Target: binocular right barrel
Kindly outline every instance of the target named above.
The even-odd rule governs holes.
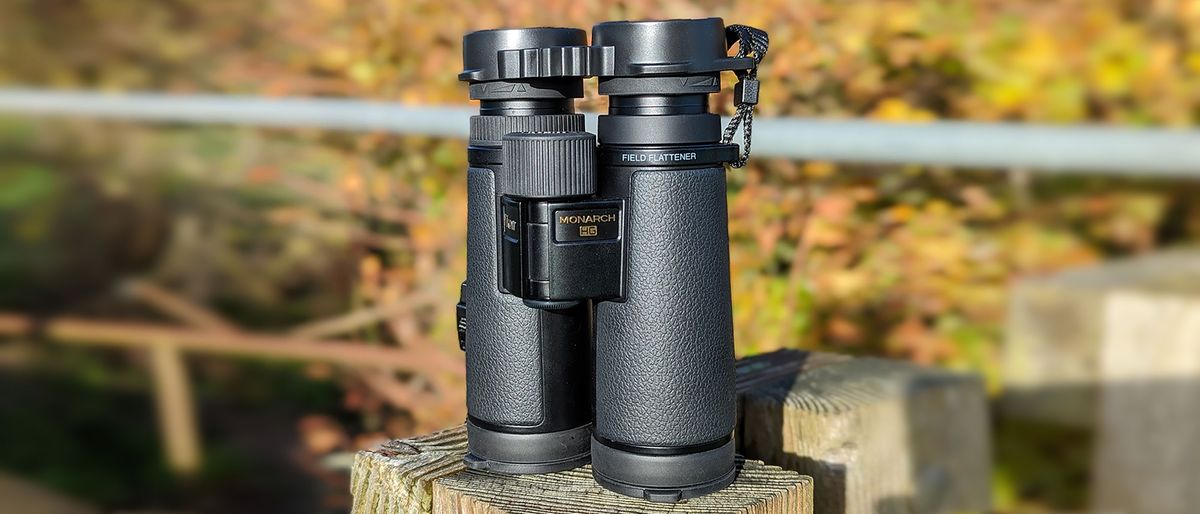
[[[600,197],[625,202],[625,294],[620,300],[599,303],[596,308],[596,414],[591,457],[596,480],[610,490],[651,500],[674,501],[720,490],[736,478],[732,433],[735,425],[734,366],[725,173],[724,164],[737,156],[737,145],[721,144],[720,118],[708,110],[708,95],[720,91],[719,73],[740,64],[726,55],[725,25],[718,19],[603,23],[593,28],[593,46],[613,46],[615,66],[610,75],[599,77],[599,93],[609,96],[609,113],[599,119]]]

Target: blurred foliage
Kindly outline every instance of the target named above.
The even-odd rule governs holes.
[[[242,380],[224,380],[224,389],[201,388],[197,391],[207,444],[204,467],[195,477],[172,476],[161,458],[153,402],[147,397],[148,379],[137,367],[113,365],[136,356],[124,352],[58,347],[45,354],[29,357],[39,362],[15,372],[0,374],[0,420],[0,469],[15,473],[84,499],[107,512],[123,512],[130,508],[151,508],[175,512],[344,512],[344,509],[322,509],[316,506],[327,489],[345,490],[341,483],[318,487],[296,487],[307,478],[292,456],[300,445],[287,417],[270,415],[282,412],[295,416],[315,410],[337,413],[339,390],[334,384],[259,363],[243,364],[253,374]],[[11,358],[17,349],[31,350],[37,343],[19,342],[4,346],[0,360]],[[70,398],[70,408],[64,408],[63,398]],[[270,394],[259,392],[269,386]]]
[[[1188,125],[1200,116],[1200,0],[1142,2],[1081,0],[993,2],[933,1],[688,3],[675,1],[587,4],[576,2],[369,1],[311,0],[301,2],[17,0],[0,7],[6,30],[0,38],[0,78],[8,82],[54,86],[368,97],[424,104],[465,102],[465,91],[456,81],[461,33],[497,26],[566,25],[585,27],[604,19],[718,16],[768,29],[773,40],[760,110],[764,115],[866,116],[893,122],[920,122],[937,118]],[[1090,261],[1106,254],[1143,251],[1156,246],[1164,214],[1182,199],[1155,184],[1110,189],[1087,180],[1033,178],[1021,169],[1008,178],[919,168],[867,168],[819,162],[760,162],[744,172],[731,173],[731,234],[740,354],[796,345],[890,354],[984,370],[991,377],[1005,282],[1015,276]],[[448,299],[461,272],[462,143],[434,143],[379,136],[271,134],[297,143],[276,160],[222,162],[206,156],[222,146],[248,143],[200,138],[195,148],[146,148],[184,156],[197,171],[253,182],[310,178],[326,194],[357,208],[402,209],[411,216],[396,226],[391,218],[371,222],[394,246],[359,256],[356,302],[386,301],[411,292],[413,277],[442,277],[436,293]],[[313,256],[308,232],[293,229],[291,239],[272,248],[275,257]],[[449,304],[433,306],[438,338],[449,335]],[[292,211],[264,209],[268,220],[295,228]],[[210,236],[215,241],[271,233],[242,225],[232,234]],[[42,188],[28,171],[15,175],[19,190]],[[272,302],[271,287],[264,287],[242,300]],[[714,108],[728,110],[728,94],[714,97]],[[302,171],[321,167],[334,172],[313,178]],[[601,109],[604,100],[591,94],[584,104]],[[314,142],[329,149],[296,149]]]
[[[993,443],[997,470],[995,474],[993,491],[995,504],[1002,507],[1022,506],[1021,512],[1032,511],[1027,505],[1035,504],[1052,508],[1054,512],[1076,511],[1088,505],[1087,497],[1096,435],[1089,430],[1036,422],[1007,419],[995,419],[993,426]]]
[[[1091,121],[1178,126],[1192,124],[1200,111],[1200,1],[902,1],[832,2],[743,1],[728,5],[659,1],[582,4],[578,2],[530,2],[411,1],[407,2],[314,0],[300,2],[17,0],[0,7],[7,28],[0,38],[0,71],[7,82],[116,89],[216,90],[271,95],[326,95],[383,98],[413,103],[462,103],[466,95],[455,79],[462,32],[495,26],[549,24],[587,26],[602,19],[718,16],[760,26],[772,33],[773,46],[763,76],[762,115],[865,116],[898,123],[938,119]],[[995,350],[1006,282],[1014,276],[1091,261],[1109,253],[1144,251],[1156,245],[1165,214],[1179,199],[1155,184],[1113,187],[1091,180],[1030,178],[1025,170],[1001,175],[954,173],[937,169],[840,167],[827,162],[758,162],[747,171],[731,173],[731,232],[739,353],[751,353],[783,346],[828,347],[892,355],[986,371],[996,386]],[[413,291],[415,276],[441,280],[433,293],[450,299],[461,271],[462,143],[429,143],[380,136],[290,135],[283,153],[222,162],[215,154],[244,152],[249,143],[199,136],[194,148],[145,149],[182,156],[197,173],[222,173],[228,187],[305,179],[301,189],[356,209],[404,210],[371,223],[376,249],[359,255],[356,302],[387,301]],[[229,298],[276,301],[279,283],[294,279],[311,256],[312,214],[276,206],[265,219],[277,225],[311,230],[283,232],[268,253],[294,265],[272,263]],[[208,223],[215,231],[204,240],[229,241],[240,249],[266,231],[239,223]],[[439,340],[450,340],[450,315],[431,318]],[[41,187],[27,170],[16,175],[17,192]],[[717,96],[713,107],[728,110],[728,95]],[[605,101],[592,95],[585,103],[598,109]]]
[[[501,26],[566,25],[586,28],[601,20],[714,16],[767,29],[773,42],[762,75],[761,115],[868,117],[901,124],[943,119],[1189,126],[1200,120],[1200,0],[1042,0],[702,1],[545,2],[449,0],[156,1],[10,0],[0,4],[0,82],[17,85],[356,97],[420,104],[465,103],[466,91],[456,80],[463,32]],[[14,123],[0,125],[9,152],[0,169],[0,220],[3,248],[33,248],[72,226],[61,197],[123,204],[136,229],[90,238],[124,240],[135,233],[148,250],[110,257],[114,270],[137,269],[154,253],[153,275],[251,326],[274,327],[354,308],[410,301],[412,311],[354,335],[391,344],[428,345],[454,352],[453,303],[463,272],[465,152],[461,141],[308,131],[201,129],[150,130],[122,124]],[[1000,387],[997,353],[1009,280],[1192,239],[1200,232],[1195,186],[1167,182],[1038,176],[1035,170],[965,171],[756,159],[748,169],[730,172],[730,220],[736,335],[739,355],[795,347],[887,355],[982,372],[994,390]],[[25,262],[0,250],[0,278],[35,268],[75,269],[71,263]],[[592,90],[581,105],[597,111],[606,105]],[[713,99],[714,110],[729,112],[729,90]]]

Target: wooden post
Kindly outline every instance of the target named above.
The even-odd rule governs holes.
[[[151,369],[155,384],[154,391],[163,447],[168,465],[172,471],[182,475],[192,475],[199,471],[201,464],[201,445],[198,430],[192,393],[183,355],[179,349],[166,342],[152,345],[150,349]]]
[[[1200,297],[1183,297],[1130,292],[1113,294],[1108,298],[1100,369],[1105,379],[1099,387],[1099,425],[1092,469],[1093,483],[1091,494],[1093,507],[1105,511],[1144,514],[1180,514],[1200,510]]]
[[[902,362],[871,358],[853,359],[835,355],[785,351],[744,359],[738,367],[746,386],[741,393],[742,413],[739,437],[742,452],[749,458],[759,459],[814,477],[816,512],[843,514],[939,513],[988,510],[990,506],[990,478],[991,456],[986,392],[978,377],[925,368]]]
[[[1171,251],[1101,266],[1027,279],[1017,286],[1011,305],[1005,364],[1007,387],[1002,410],[1005,416],[1093,428],[1091,508],[1098,511],[1137,514],[1193,514],[1200,503],[1200,377],[1200,250]]]
[[[589,466],[568,471],[541,475],[507,476],[465,469],[461,462],[466,446],[465,430],[461,426],[427,436],[389,443],[376,450],[358,453],[352,471],[351,490],[354,497],[353,514],[519,514],[574,514],[632,512],[659,513],[680,512],[777,514],[812,514],[812,483],[810,478],[756,461],[742,461],[740,474],[733,485],[723,491],[679,504],[654,503],[609,492],[595,483]]]
[[[159,340],[152,343],[150,350],[150,364],[155,386],[154,392],[159,423],[159,432],[167,467],[178,475],[191,476],[200,471],[203,457],[202,442],[194,398],[183,352],[165,340]],[[237,328],[213,312],[146,281],[132,279],[125,282],[118,288],[121,293],[135,298],[165,314],[195,327],[232,334],[237,332]]]
[[[392,442],[377,450],[357,454],[352,475],[355,514],[427,513],[482,514],[626,512],[720,512],[856,514],[928,513],[987,510],[990,502],[990,454],[985,393],[979,379],[880,359],[853,359],[837,355],[782,351],[739,361],[737,386],[741,403],[738,436],[745,459],[739,479],[728,490],[679,505],[655,504],[606,492],[592,481],[590,467],[546,475],[514,477],[465,470],[460,461],[465,451],[465,435],[460,427],[420,438]]]
[[[1088,273],[1069,272],[1057,276],[1029,279],[1015,284],[1011,295],[1002,361],[1004,376],[1004,394],[999,404],[1004,415],[1071,427],[1092,426],[1096,416],[1099,353],[1104,305],[1101,282],[1093,283]]]

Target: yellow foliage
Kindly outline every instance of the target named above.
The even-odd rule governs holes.
[[[836,172],[836,165],[827,161],[808,161],[804,163],[803,168],[805,175],[811,178],[824,178],[829,176]]]
[[[1200,75],[1200,50],[1189,53],[1186,60],[1186,64],[1189,71],[1196,75]]]
[[[895,98],[889,98],[882,101],[869,115],[874,118],[885,121],[898,122],[924,122],[936,120],[936,115],[930,111],[913,107],[903,100]]]

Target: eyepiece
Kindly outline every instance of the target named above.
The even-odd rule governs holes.
[[[463,41],[464,69],[458,78],[469,83],[470,98],[480,100],[480,114],[471,118],[470,145],[473,149],[469,155],[472,162],[499,162],[498,148],[503,135],[512,132],[573,131],[583,130],[583,117],[574,113],[573,99],[583,97],[583,77],[587,75],[589,48],[586,43],[587,33],[581,29],[541,27],[530,28],[482,30],[465,35]],[[491,150],[479,151],[486,146]]]
[[[650,21],[626,21],[599,23],[592,28],[592,46],[609,50],[607,65],[599,74],[599,93],[610,97],[608,115],[599,117],[598,132],[600,143],[607,150],[616,145],[710,145],[718,143],[721,137],[720,118],[708,110],[708,95],[720,92],[720,71],[749,69],[755,65],[752,58],[728,56],[729,41],[725,25],[720,18]]]

